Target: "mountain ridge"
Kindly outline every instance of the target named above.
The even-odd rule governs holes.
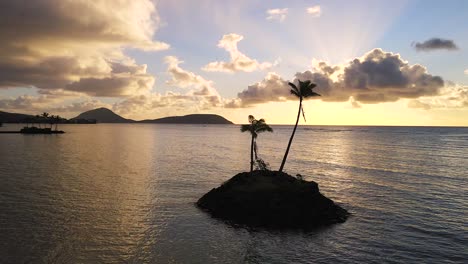
[[[177,116],[172,116],[155,119],[149,119],[138,121],[140,123],[144,123],[177,124],[234,124],[228,120],[221,116],[213,114],[189,114],[191,115]]]
[[[138,121],[125,118],[115,113],[111,110],[107,108],[102,107],[87,111],[86,111],[66,121],[66,123],[78,123],[79,120],[94,120],[98,123],[145,123],[168,124],[234,124],[234,123],[219,115],[213,114],[192,114],[181,116],[170,116],[161,118],[140,120]],[[12,113],[0,111],[0,122],[9,123],[26,123],[28,118],[34,118],[34,116],[32,115],[16,113]]]

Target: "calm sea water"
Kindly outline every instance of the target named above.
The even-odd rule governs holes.
[[[291,174],[301,173],[306,179],[318,182],[322,193],[333,199],[354,215],[345,223],[318,229],[310,233],[254,231],[231,227],[210,217],[196,208],[193,203],[205,193],[236,174],[249,168],[249,134],[239,133],[239,126],[163,125],[63,125],[64,135],[32,135],[0,134],[0,263],[468,263],[468,128],[404,127],[299,127],[285,170]],[[292,126],[274,126],[275,133],[261,134],[258,140],[260,154],[275,170],[279,167]],[[3,130],[13,129],[8,124]]]

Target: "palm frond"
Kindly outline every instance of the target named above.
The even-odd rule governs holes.
[[[292,88],[293,89],[297,91],[298,90],[297,86],[293,83],[292,82],[288,82],[288,86],[289,84]]]
[[[273,129],[268,125],[264,123],[263,124],[256,127],[255,130],[257,133],[266,132],[264,131],[273,132]]]
[[[311,81],[310,80],[302,81],[299,80],[299,82],[301,90],[302,90],[303,87],[308,87],[311,83]]]
[[[316,93],[310,89],[308,90],[306,90],[302,93],[303,97],[310,97],[317,96],[321,96],[320,94]]]
[[[292,89],[291,88],[290,93],[298,97],[300,97],[300,94],[296,91]]]
[[[247,125],[245,124],[246,125],[241,125],[240,130],[242,132],[251,131],[251,125]]]
[[[293,94],[297,96],[300,96],[300,91],[299,89],[294,83],[288,82],[289,86],[291,86],[291,91],[290,89],[291,94]]]

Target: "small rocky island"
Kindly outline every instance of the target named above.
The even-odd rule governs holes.
[[[198,200],[197,206],[215,217],[236,225],[276,229],[301,229],[306,230],[325,225],[344,222],[350,216],[348,212],[320,193],[317,183],[296,178],[283,172],[262,170],[254,170],[256,171],[239,173],[217,188],[211,190]]]
[[[33,127],[25,127],[20,130],[19,133],[24,134],[61,134],[65,133],[64,131],[60,130],[53,130],[50,128],[40,128],[32,126]]]

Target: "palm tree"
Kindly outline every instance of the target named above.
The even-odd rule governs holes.
[[[45,123],[48,123],[47,122],[47,120],[49,116],[49,113],[45,112],[42,113],[44,114],[40,115],[45,119]],[[46,126],[44,123],[44,127],[46,127]]]
[[[50,115],[48,118],[50,120],[48,120],[50,125],[51,131],[56,120],[54,115]]]
[[[320,94],[313,92],[313,87],[314,89],[317,85],[308,80],[303,82],[299,80],[299,88],[293,83],[290,82],[288,83],[291,87],[291,91],[290,89],[291,94],[292,94],[299,98],[299,108],[296,122],[291,136],[284,156],[279,170],[281,172],[283,169],[286,162],[287,158],[295,132],[297,128],[301,113],[302,112],[304,120],[305,120],[305,114],[302,106],[302,102],[304,98],[306,98],[316,96],[320,96]]]
[[[41,116],[40,115],[36,115],[35,123],[36,122],[37,122],[40,129],[41,127]]]
[[[266,131],[271,132],[273,132],[273,129],[267,124],[266,123],[264,119],[256,120],[253,115],[249,115],[249,123],[251,124],[242,125],[240,129],[242,133],[243,132],[249,131],[251,134],[251,153],[250,172],[254,171],[253,170],[254,160],[254,150],[255,152],[255,157],[257,157],[257,153],[256,140],[258,134]]]
[[[55,124],[55,129],[57,132],[58,128],[58,123],[60,122],[61,118],[59,115],[56,115],[52,118],[54,118]]]

